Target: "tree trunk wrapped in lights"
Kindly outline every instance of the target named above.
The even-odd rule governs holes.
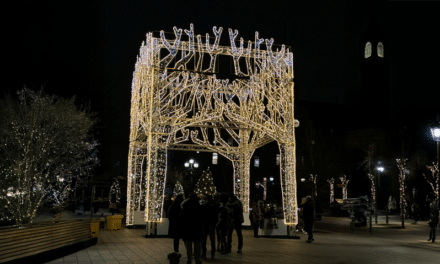
[[[96,152],[97,142],[91,138],[90,132],[95,121],[88,112],[75,106],[74,99],[65,99],[54,96],[50,96],[24,88],[18,92],[19,98],[17,102],[10,95],[0,101],[0,182],[4,187],[0,189],[0,206],[6,210],[0,211],[1,219],[14,219],[19,223],[24,224],[31,223],[36,215],[36,211],[45,197],[53,201],[56,206],[60,206],[64,204],[71,190],[72,179],[87,176],[98,163]]]
[[[231,161],[234,167],[233,191],[242,202],[245,212],[249,212],[249,174],[250,160],[255,150],[275,140],[279,143],[281,163],[280,169],[286,225],[293,225],[297,223],[295,159],[295,122],[293,110],[293,54],[283,45],[274,51],[274,39],[259,39],[259,32],[255,33],[255,42],[248,41],[246,49],[243,38],[236,42],[238,31],[229,28],[230,46],[218,46],[223,28],[213,27],[214,42],[210,43],[208,33],[205,44],[200,35],[195,35],[192,23],[189,30],[184,30],[174,27],[173,39],[167,38],[164,31],[160,31],[160,37],[154,37],[152,33],[148,33],[140,51],[135,67],[132,84],[131,123],[128,168],[127,224],[132,226],[134,211],[145,211],[145,221],[152,223],[161,221],[161,210],[164,192],[167,150],[205,151],[218,153]],[[235,80],[219,79],[215,76],[218,69],[218,56],[228,56],[232,58]],[[187,35],[187,40],[182,40],[182,33]],[[224,139],[233,138],[232,144]],[[214,135],[215,144],[211,143]]]
[[[369,173],[368,174],[368,178],[370,179],[371,185],[371,192],[372,204],[372,208],[376,208],[376,193],[375,180],[375,176]]]
[[[404,219],[406,212],[406,206],[407,204],[405,198],[405,189],[406,169],[406,165],[407,159],[396,159],[397,164],[399,171],[399,182],[400,200],[400,204],[402,220],[402,224],[404,227]]]
[[[439,168],[438,164],[434,163],[430,166],[428,166],[426,167],[430,170],[432,177],[432,179],[431,180],[427,178],[425,174],[423,173],[424,178],[427,180],[431,187],[434,193],[436,202],[437,201],[439,201],[439,191],[440,177]]]
[[[347,186],[350,180],[348,180],[346,179],[346,175],[343,175],[345,176],[339,178],[341,181],[342,188],[343,194],[343,199],[347,199]]]
[[[214,195],[216,192],[216,188],[214,184],[214,180],[212,175],[208,168],[205,172],[204,170],[196,185],[196,187],[194,191],[199,197],[202,197],[206,195]]]
[[[326,181],[330,182],[329,183],[330,187],[330,204],[334,202],[335,198],[334,197],[334,184],[335,180],[336,179],[332,178]]]

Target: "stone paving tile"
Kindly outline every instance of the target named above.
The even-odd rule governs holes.
[[[47,263],[51,264],[60,264],[64,263],[63,260],[64,259],[57,259],[55,260],[54,260],[50,262]]]
[[[233,241],[233,250],[232,254],[222,255],[217,252],[214,260],[209,259],[203,260],[203,263],[229,263],[251,264],[267,263],[271,264],[280,263],[309,263],[313,264],[334,263],[367,263],[390,263],[437,263],[440,243],[428,243],[426,240],[429,230],[427,223],[420,222],[420,225],[412,225],[403,230],[398,228],[398,223],[384,227],[378,224],[370,236],[368,228],[360,228],[351,233],[315,233],[315,241],[311,244],[305,243],[305,235],[299,234],[300,239],[293,239],[253,238],[252,230],[243,230],[244,240],[243,254],[236,253],[237,238],[234,232]],[[164,238],[143,238],[144,230],[124,228],[116,232],[110,232],[102,230],[97,244],[84,250],[57,260],[57,263],[77,263],[87,255],[92,263],[140,263],[168,264],[167,255],[173,251],[172,239]],[[186,263],[185,247],[182,241],[179,246],[182,256],[180,263]],[[208,240],[208,258],[210,253]],[[73,262],[65,262],[69,259]]]

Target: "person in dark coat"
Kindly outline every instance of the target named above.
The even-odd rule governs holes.
[[[189,198],[183,201],[181,205],[182,209],[181,213],[182,233],[182,238],[185,244],[187,252],[187,263],[191,264],[193,252],[193,244],[194,246],[194,256],[196,264],[201,264],[201,252],[202,230],[202,224],[201,207],[199,203],[199,199],[197,195],[193,193],[189,197]]]
[[[202,259],[206,258],[206,254],[207,250],[206,245],[208,235],[209,235],[211,244],[211,259],[213,259],[215,254],[215,240],[216,226],[218,219],[219,209],[219,205],[215,203],[211,195],[206,196],[206,203],[201,206],[202,214]]]
[[[220,200],[220,204],[218,217],[218,221],[216,225],[216,229],[218,234],[219,239],[219,246],[218,251],[224,254],[228,253],[226,239],[228,232],[232,227],[232,220],[231,220],[229,212],[226,206],[227,200],[227,196],[226,198],[226,202],[222,197]]]
[[[181,204],[183,201],[183,195],[179,194],[175,199],[168,211],[169,228],[169,232],[168,233],[169,237],[173,238],[174,250],[175,252],[179,252],[179,242],[181,238],[181,223],[180,219],[181,209]]]
[[[243,210],[243,206],[240,200],[238,200],[236,196],[232,194],[230,194],[228,203],[226,205],[231,212],[232,210],[233,228],[229,230],[228,235],[228,252],[231,252],[232,246],[232,234],[234,229],[235,229],[238,237],[238,249],[237,253],[242,253],[243,242],[242,229],[242,223],[244,223]]]
[[[430,208],[430,217],[429,222],[430,228],[430,232],[428,241],[432,241],[432,243],[434,243],[436,238],[436,228],[438,224],[439,220],[439,212],[438,201],[435,201],[431,203]]]
[[[302,213],[305,226],[304,229],[308,234],[308,240],[305,242],[310,243],[314,241],[313,234],[312,234],[314,219],[315,221],[315,206],[313,200],[311,196],[307,196],[306,198],[306,202],[305,203],[300,205],[301,208],[302,206]]]
[[[260,209],[256,200],[252,202],[252,204],[251,219],[254,231],[254,237],[259,238],[258,231],[259,228],[262,221],[263,221],[263,217],[260,211]]]

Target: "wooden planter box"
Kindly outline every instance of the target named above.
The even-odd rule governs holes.
[[[54,223],[48,222],[33,224],[22,227],[4,227],[0,228],[0,263],[19,260],[40,254],[57,249],[65,248],[71,246],[76,246],[76,248],[93,245],[97,243],[97,236],[95,239],[92,235],[91,223],[100,219],[79,219],[75,220],[59,221]]]

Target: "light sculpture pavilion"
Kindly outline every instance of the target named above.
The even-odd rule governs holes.
[[[255,42],[248,41],[246,49],[243,39],[237,40],[238,31],[229,29],[230,46],[219,46],[222,28],[213,28],[215,39],[210,41],[209,33],[204,40],[200,35],[195,35],[192,23],[189,30],[184,30],[174,27],[174,39],[167,39],[164,31],[160,31],[160,36],[154,37],[152,32],[146,34],[146,41],[142,43],[135,67],[132,84],[131,119],[128,169],[127,204],[127,225],[133,225],[133,216],[136,211],[145,212],[144,219],[147,225],[162,221],[162,210],[166,177],[167,150],[202,151],[219,153],[231,161],[234,169],[233,179],[234,185],[234,192],[242,202],[245,212],[249,212],[249,198],[250,186],[249,179],[250,159],[256,149],[272,141],[277,141],[280,152],[280,172],[285,224],[292,226],[297,223],[297,208],[295,162],[295,124],[299,124],[294,118],[293,54],[283,45],[273,52],[273,39],[260,39],[257,31],[255,35]],[[220,55],[230,57],[233,65],[232,80],[215,78],[218,72]],[[227,142],[226,137],[232,137],[233,142]]]

